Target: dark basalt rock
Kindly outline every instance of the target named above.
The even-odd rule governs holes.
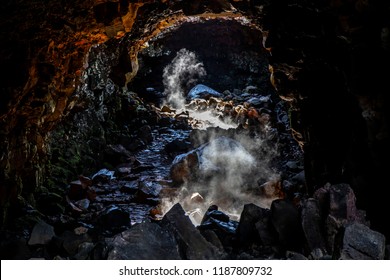
[[[179,154],[185,153],[191,150],[192,146],[190,142],[182,140],[179,140],[175,139],[167,144],[164,149],[170,157],[174,158],[175,157]]]
[[[78,234],[73,231],[65,231],[59,238],[56,242],[62,245],[63,250],[69,255],[72,256],[76,255],[79,250],[79,246],[84,243],[87,242],[91,242],[92,238],[88,233]]]
[[[186,259],[224,259],[224,254],[213,245],[206,240],[194,226],[188,217],[184,215],[184,211],[180,204],[175,204],[165,215],[162,221],[162,227],[168,230],[174,234],[176,240],[179,245],[179,250],[181,258]]]
[[[141,201],[145,200],[149,198],[157,198],[159,195],[162,188],[163,187],[159,184],[158,183],[144,180],[140,180],[138,184],[137,198]]]
[[[222,246],[228,250],[234,247],[236,242],[236,233],[239,223],[235,221],[230,220],[230,217],[221,211],[218,210],[218,206],[213,205],[208,208],[202,219],[201,224],[197,227],[200,231],[203,236],[210,242],[215,245],[219,248]],[[217,240],[214,238],[217,237]]]
[[[366,226],[355,222],[345,227],[340,259],[348,259],[357,260],[361,259],[368,260],[383,260],[385,255],[385,239],[384,235],[378,232],[374,231],[370,229]]]
[[[261,239],[257,230],[256,229],[256,223],[262,220],[265,215],[266,210],[259,207],[254,204],[245,205],[240,217],[240,221],[237,230],[238,242],[240,247],[244,248],[248,247],[254,243],[261,243]]]
[[[121,259],[122,260],[158,260],[169,259],[171,260],[180,259],[179,247],[172,233],[155,223],[148,222],[144,222],[134,226],[134,227],[115,236],[108,243],[108,259],[115,260]]]
[[[331,185],[327,183],[327,185],[319,189],[314,193],[314,197],[318,202],[321,218],[321,220],[325,222],[326,228],[326,234],[327,248],[331,254],[333,252],[336,238],[340,235],[343,227],[350,222],[354,222],[355,221],[364,224],[369,225],[369,221],[366,220],[364,211],[357,209],[356,204],[356,198],[354,193],[350,186],[346,184]]]
[[[110,180],[115,178],[114,175],[114,171],[111,171],[107,169],[102,169],[97,172],[97,173],[92,176],[92,180],[93,184],[106,183],[108,183]]]
[[[261,242],[262,245],[266,246],[271,247],[277,244],[278,237],[276,232],[274,228],[271,223],[270,215],[270,211],[267,209],[263,209],[263,216],[260,220],[255,223],[256,230],[258,235],[259,235]]]
[[[324,230],[317,201],[314,199],[309,199],[304,202],[302,210],[302,226],[308,246],[309,252],[311,252],[315,249],[319,249],[326,250],[326,245],[324,237]]]
[[[125,212],[113,204],[102,211],[99,215],[96,220],[97,223],[101,228],[109,230],[116,230],[120,229],[124,227],[130,227],[130,217],[129,213]]]
[[[278,244],[280,244],[280,250],[291,250],[299,252],[303,249],[304,235],[301,223],[300,214],[297,208],[289,201],[285,200],[277,199],[272,202],[271,207],[271,222],[276,231],[278,235]]]
[[[80,260],[85,260],[90,259],[90,255],[91,255],[95,247],[94,243],[90,242],[84,242],[79,245],[78,248],[76,255],[74,257],[75,259]]]
[[[214,230],[207,230],[209,229],[204,230],[200,228],[199,227],[200,232],[205,239],[217,248],[222,251],[225,249],[223,243],[222,245],[221,241],[218,236],[215,232]]]
[[[120,191],[124,193],[131,194],[135,194],[138,190],[138,181],[134,180],[133,181],[127,182],[123,182],[121,185]]]
[[[132,154],[121,145],[117,144],[119,145],[108,145],[104,152],[104,161],[108,162],[114,166],[116,166],[122,163],[129,161],[129,160],[132,156]]]

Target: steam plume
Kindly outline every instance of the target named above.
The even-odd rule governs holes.
[[[183,93],[196,83],[198,79],[206,75],[206,70],[205,70],[202,62],[199,62],[194,52],[191,52],[186,49],[181,49],[171,63],[164,68],[163,75],[163,81],[166,93],[168,97],[168,103],[177,109],[181,109],[184,108],[185,102],[185,98]]]
[[[168,211],[173,204],[180,202],[191,217],[195,224],[199,223],[204,213],[210,205],[215,204],[219,206],[221,210],[233,217],[238,219],[244,204],[253,203],[266,208],[268,203],[252,193],[258,186],[258,181],[266,181],[276,179],[279,175],[270,167],[272,161],[278,154],[277,145],[269,144],[271,137],[265,136],[253,136],[236,134],[234,140],[229,138],[214,136],[210,136],[209,142],[196,150],[199,162],[196,179],[184,183],[176,197],[164,197],[161,206],[162,213]],[[203,63],[199,62],[195,54],[185,49],[181,49],[171,63],[164,68],[163,75],[163,81],[168,103],[177,109],[185,109],[186,99],[184,95],[200,78],[206,75]],[[188,109],[189,115],[195,119],[201,120],[210,126],[218,126],[225,129],[238,126],[225,120],[217,118],[210,110],[196,111]],[[191,199],[194,193],[199,193],[196,200]]]

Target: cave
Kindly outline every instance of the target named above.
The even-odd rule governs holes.
[[[0,53],[1,64],[0,127],[0,249],[1,259],[162,259],[295,259],[388,259],[390,230],[386,215],[389,103],[390,25],[390,5],[381,1],[321,1],[317,3],[301,0],[271,1],[254,0],[160,1],[95,0],[87,1],[20,1],[2,3]]]
[[[141,51],[138,56],[139,68],[137,75],[132,82],[132,89],[142,94],[145,90],[143,87],[146,79],[150,86],[155,88],[160,91],[164,91],[164,86],[161,79],[164,67],[173,60],[176,53],[183,48],[189,51],[196,53],[198,60],[202,62],[207,73],[205,77],[197,82],[205,84],[219,91],[238,89],[244,88],[249,84],[255,86],[264,87],[268,85],[264,80],[269,80],[268,59],[268,54],[262,45],[263,36],[261,31],[229,18],[225,19],[209,19],[203,22],[184,22],[175,30],[170,30],[149,41],[150,46]]]

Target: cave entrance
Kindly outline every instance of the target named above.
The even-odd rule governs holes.
[[[164,69],[174,58],[179,50],[185,49],[196,54],[199,61],[203,63],[207,74],[197,82],[205,84],[218,91],[242,89],[249,85],[256,86],[265,93],[272,91],[269,81],[268,59],[269,53],[262,47],[263,34],[260,30],[231,19],[200,19],[186,22],[180,25],[164,31],[147,42],[148,46],[138,53],[139,72],[131,83],[130,89],[141,94],[146,94],[145,81],[148,81],[148,87],[152,87],[159,91],[165,91],[162,78]]]
[[[162,195],[156,216],[161,216],[179,201],[192,218],[195,224],[199,224],[204,214],[211,205],[217,205],[233,219],[238,219],[244,204],[253,203],[269,208],[273,200],[295,195],[304,188],[303,161],[302,154],[289,129],[289,119],[283,101],[278,98],[270,82],[269,53],[263,46],[263,34],[260,30],[233,20],[219,19],[183,22],[181,25],[164,31],[144,44],[145,48],[138,53],[138,72],[127,88],[136,93],[147,103],[151,103],[158,116],[157,123],[147,128],[150,132],[150,141],[147,148],[137,152],[136,157],[147,163],[155,166],[157,170],[142,171],[140,175],[152,177],[156,175],[169,178],[175,190]]]

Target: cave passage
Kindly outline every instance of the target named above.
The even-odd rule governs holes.
[[[297,143],[293,139],[289,131],[286,112],[282,101],[278,99],[273,91],[265,79],[255,82],[256,86],[246,83],[244,89],[225,90],[221,93],[203,84],[197,83],[210,81],[207,74],[218,69],[212,68],[216,62],[223,69],[227,68],[218,58],[210,57],[208,62],[203,63],[195,52],[184,49],[180,49],[170,63],[166,64],[162,71],[162,78],[165,88],[159,94],[155,88],[147,87],[147,92],[162,104],[157,110],[162,122],[170,124],[168,130],[158,126],[154,127],[151,147],[138,153],[138,157],[148,163],[160,166],[160,174],[168,175],[174,186],[179,186],[174,195],[163,197],[159,209],[162,215],[178,202],[182,204],[185,210],[190,214],[195,224],[199,224],[209,206],[216,204],[237,221],[244,204],[256,203],[269,209],[272,200],[285,197],[281,184],[282,178],[292,178],[303,171],[303,159]],[[283,167],[287,161],[298,168],[288,173]],[[302,177],[294,188],[304,192],[304,181]],[[228,61],[230,74],[236,72],[231,67],[233,63]],[[169,158],[174,158],[172,166],[160,162],[169,162]],[[161,157],[161,150],[168,151],[167,155]],[[268,185],[268,194],[262,194]],[[238,85],[246,81],[236,81]],[[151,171],[148,175],[153,175],[156,171]],[[242,46],[238,46],[238,50],[242,51]],[[152,54],[148,49],[145,53]],[[153,44],[150,49],[156,49]],[[169,142],[163,137],[169,137]],[[210,75],[217,79],[215,74]],[[176,151],[180,146],[182,150]],[[228,50],[234,52],[234,48]]]
[[[256,203],[268,209],[274,199],[299,197],[305,193],[302,152],[290,132],[286,103],[277,97],[270,80],[268,53],[262,45],[263,35],[261,31],[233,20],[211,19],[198,22],[186,22],[147,41],[137,57],[138,73],[125,89],[138,104],[133,101],[122,112],[121,126],[133,129],[128,136],[120,136],[117,142],[109,143],[100,162],[94,163],[102,169],[98,174],[86,173],[82,174],[90,177],[97,196],[88,204],[86,209],[99,212],[114,206],[129,214],[132,224],[138,223],[152,214],[152,219],[159,219],[177,202],[181,203],[195,225],[199,224],[209,206],[216,204],[234,220],[238,220],[243,207],[246,203]],[[102,86],[101,75],[95,78],[88,77],[81,89],[91,87],[91,81],[97,85],[99,94],[110,91],[109,84]],[[97,66],[92,60],[102,57],[102,53],[91,54],[90,68],[84,71],[92,74]],[[71,204],[80,205],[79,196],[68,197]],[[73,187],[84,183],[75,180]],[[107,66],[100,65],[101,70]]]
[[[161,79],[164,67],[173,60],[179,50],[184,48],[191,52],[195,52],[199,60],[203,63],[207,74],[199,81],[218,91],[238,89],[244,89],[247,85],[258,86],[259,90],[263,90],[265,95],[270,90],[269,86],[268,53],[263,46],[263,35],[261,31],[231,19],[209,19],[201,22],[185,22],[171,30],[162,33],[148,41],[149,47],[145,48],[138,54],[139,70],[131,85],[132,89],[141,94],[145,92],[145,81],[148,81],[148,86],[153,87],[160,91],[165,90]]]
[[[99,130],[114,121],[120,132],[105,143],[101,143],[101,156],[95,156],[92,166],[84,165],[82,176],[70,178],[64,192],[66,200],[65,213],[83,228],[89,228],[93,233],[93,240],[113,236],[148,220],[159,221],[179,203],[194,225],[202,226],[204,217],[210,207],[217,207],[229,221],[225,227],[232,235],[236,230],[245,204],[254,203],[266,209],[270,209],[272,201],[285,198],[298,200],[305,192],[302,151],[290,132],[287,108],[284,101],[278,98],[271,83],[268,58],[269,54],[262,45],[263,35],[261,31],[232,20],[211,19],[198,22],[189,21],[151,38],[137,56],[138,70],[132,81],[120,89],[114,82],[112,70],[106,73],[109,62],[109,47],[91,48],[88,67],[84,70],[84,83],[79,86],[80,98],[94,98],[98,106],[73,116],[80,131],[93,131],[92,136],[86,137],[85,141],[90,147],[99,143]],[[44,197],[39,200],[40,209],[57,219],[55,204]],[[122,97],[118,113],[110,112],[115,103],[106,103],[99,101],[102,97],[116,94]],[[68,223],[60,220],[56,222],[56,232],[66,235]],[[70,153],[70,159],[56,162],[54,171],[60,172],[73,157]],[[52,138],[61,142],[67,129],[65,124]],[[63,149],[52,156],[53,165]],[[119,65],[131,62],[124,60]]]
[[[153,140],[148,148],[139,152],[136,157],[149,164],[157,166],[159,176],[168,177],[175,186],[179,186],[174,195],[163,196],[158,209],[161,216],[175,203],[180,202],[193,219],[194,224],[199,224],[208,207],[215,203],[237,221],[243,206],[248,203],[256,203],[268,208],[273,199],[284,198],[285,194],[281,185],[283,179],[292,178],[303,171],[303,158],[297,143],[291,136],[285,104],[276,95],[270,81],[268,53],[262,45],[263,35],[261,31],[231,20],[214,19],[201,22],[187,22],[148,41],[147,46],[138,55],[139,71],[128,88],[138,93],[146,102],[153,102],[164,128],[157,125],[151,128]],[[293,195],[292,189],[304,191],[304,177],[301,173],[301,177],[290,190],[289,195]],[[284,167],[286,162],[298,168],[293,171]],[[268,190],[269,194],[263,194],[266,185],[276,190]],[[149,171],[142,175],[156,175],[156,171]],[[171,168],[170,160],[174,162]]]
[[[19,30],[1,41],[1,66],[8,70],[1,83],[0,125],[0,255],[2,259],[388,259],[388,223],[383,219],[386,197],[382,186],[388,157],[388,104],[386,79],[389,57],[388,4],[381,9],[376,1],[334,1],[308,4],[304,1],[105,1],[61,3],[49,0],[46,7],[34,2],[8,1],[5,7],[12,13],[0,12],[4,18],[0,24],[7,31],[14,27]],[[26,17],[18,17],[16,11],[26,11]]]

